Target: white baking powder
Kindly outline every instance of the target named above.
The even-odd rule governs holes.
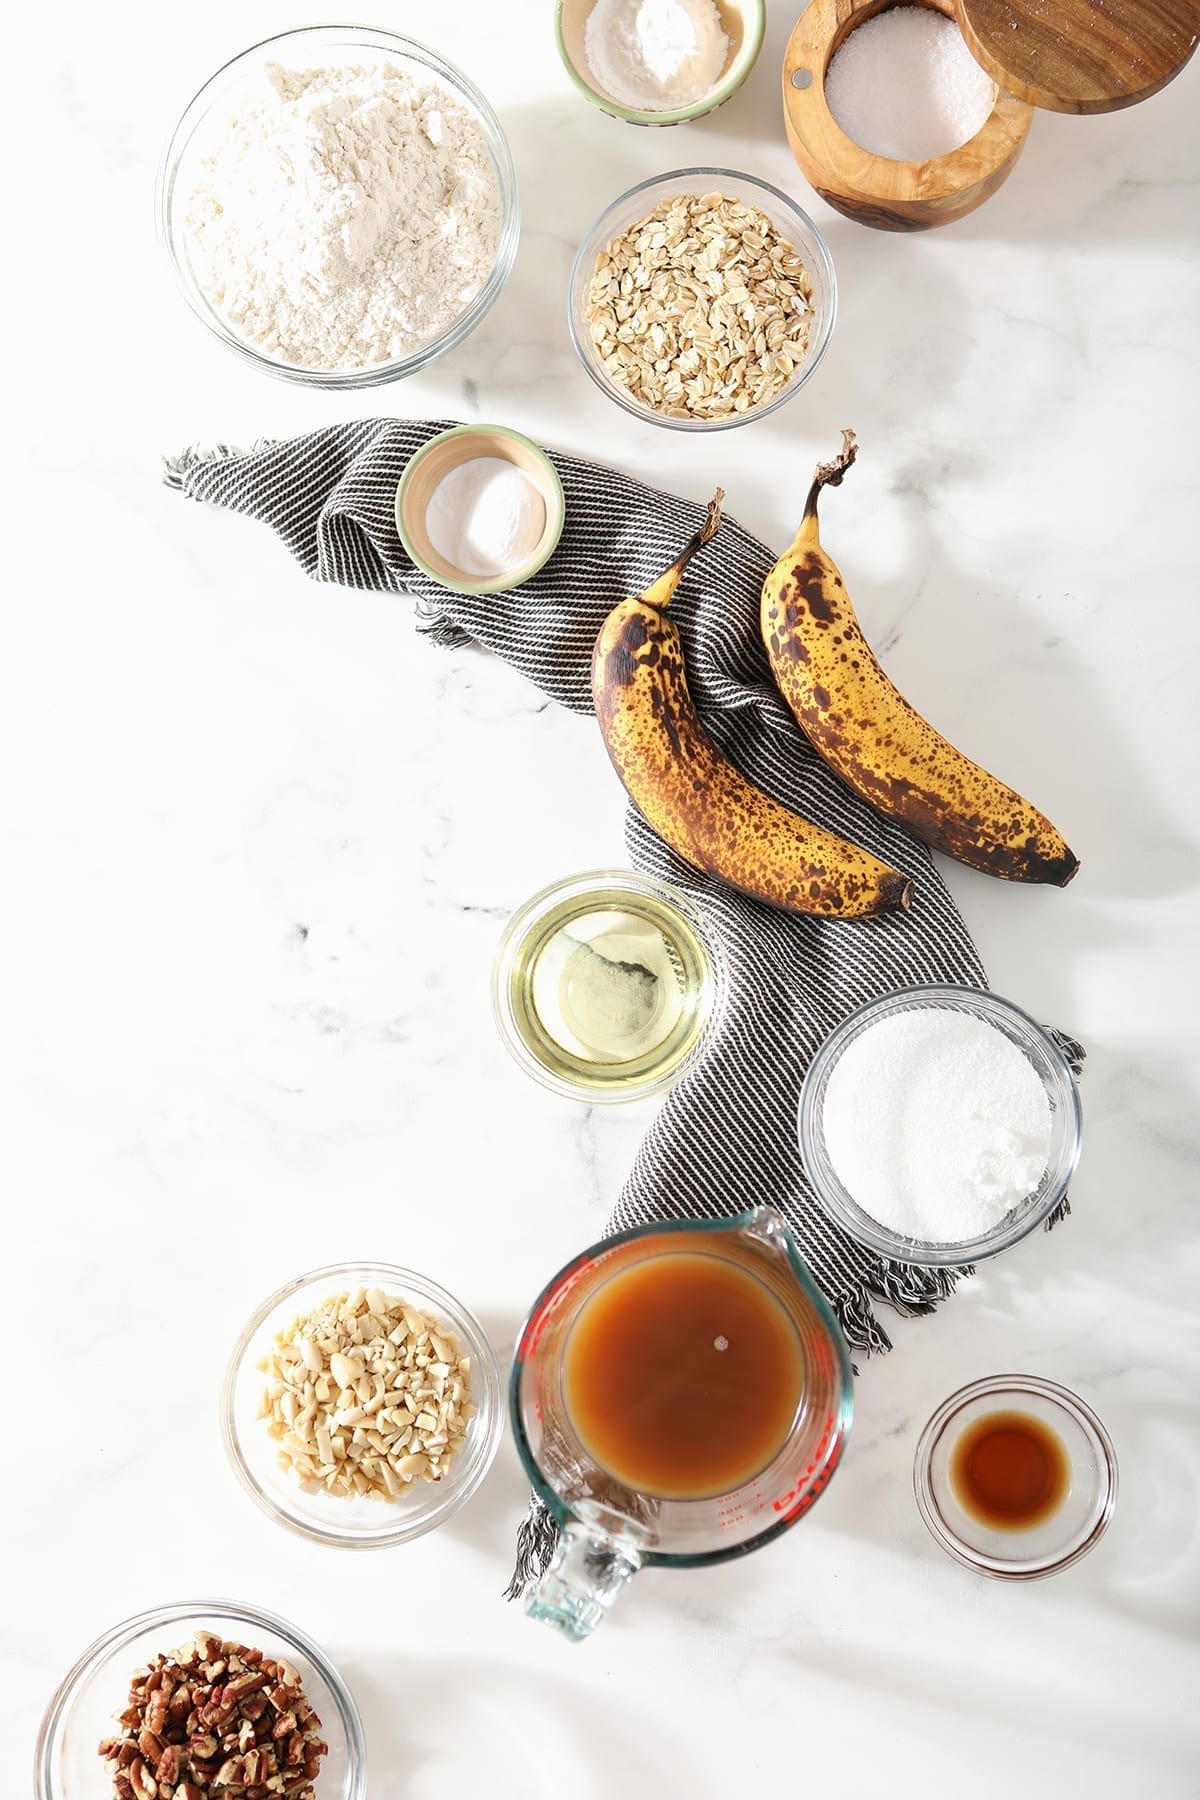
[[[720,80],[730,48],[714,0],[596,0],[585,26],[585,55],[593,82],[620,104],[639,111],[668,111],[693,105],[703,99]]]
[[[431,543],[440,556],[464,574],[477,579],[493,579],[518,569],[531,558],[543,536],[547,512],[541,493],[519,467],[501,457],[481,457],[468,460],[449,471],[433,490],[426,508],[424,522]]]
[[[1038,1186],[1044,1172],[1052,1136],[1051,1113],[1043,1082],[1027,1056],[1002,1032],[980,1018],[949,1008],[914,1008],[876,1021],[850,1042],[833,1069],[825,1093],[822,1120],[828,1158],[846,1190],[877,1223],[902,1235],[940,1244],[965,1241],[986,1233]]]
[[[494,263],[502,224],[498,179],[480,128],[472,114],[448,92],[386,63],[375,68],[336,67],[294,71],[273,65],[243,91],[222,140],[207,158],[185,212],[191,257],[202,291],[233,330],[269,355],[313,369],[355,369],[400,357],[445,331],[479,293]]]
[[[945,155],[967,142],[984,125],[996,102],[996,85],[971,54],[955,22],[924,6],[897,6],[881,12],[855,28],[835,54],[825,78],[825,100],[836,123],[846,135],[872,153],[894,160],[924,160]]]

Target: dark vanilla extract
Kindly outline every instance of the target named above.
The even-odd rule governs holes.
[[[564,1360],[564,1396],[573,1427],[595,1462],[629,1489],[660,1498],[702,1498],[730,1494],[763,1470],[788,1440],[801,1402],[804,1380],[803,1349],[790,1316],[768,1286],[742,1267],[718,1257],[682,1251],[653,1256],[611,1276],[584,1305],[567,1338]]]
[[[998,1411],[981,1416],[963,1430],[951,1452],[949,1473],[953,1491],[963,1509],[979,1522],[996,1530],[1024,1530],[1041,1523],[1059,1507],[1069,1490],[1070,1472],[1067,1454],[1059,1436],[1038,1417],[1014,1411]]]

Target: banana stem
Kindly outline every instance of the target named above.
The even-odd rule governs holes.
[[[724,498],[724,489],[718,488],[709,504],[704,522],[685,547],[673,564],[646,589],[641,598],[646,602],[657,607],[665,607],[675,592],[685,570],[695,554],[716,535],[722,520],[721,506]]]
[[[855,433],[849,429],[843,429],[841,452],[830,462],[818,465],[808,494],[801,529],[802,533],[807,526],[815,530],[818,500],[821,491],[826,485],[839,486],[856,458],[858,449]]]

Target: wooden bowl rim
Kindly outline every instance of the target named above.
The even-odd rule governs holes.
[[[454,426],[435,434],[410,457],[397,486],[394,504],[395,524],[403,546],[413,563],[440,587],[465,595],[482,595],[506,591],[524,583],[542,568],[558,545],[565,524],[565,496],[557,469],[542,448],[516,429],[487,421]],[[473,578],[457,571],[457,580],[447,575],[446,568],[435,567],[418,548],[405,518],[414,476],[429,456],[455,439],[461,443],[461,453],[451,461],[455,467],[477,455],[496,455],[496,440],[520,445],[541,475],[538,485],[545,506],[546,520],[538,545],[526,562],[500,576]],[[473,453],[469,441],[475,437],[486,441]]]
[[[573,84],[581,94],[600,110],[623,121],[644,126],[658,126],[689,122],[717,109],[745,82],[756,62],[764,40],[766,20],[766,0],[736,0],[745,17],[742,44],[720,81],[700,100],[687,107],[664,111],[649,111],[625,107],[591,84],[572,59],[566,47],[562,21],[565,0],[554,0],[554,34],[559,56]]]
[[[1034,108],[998,87],[996,104],[977,134],[944,156],[919,161],[886,158],[866,149],[844,133],[833,117],[825,97],[825,77],[834,52],[856,27],[853,20],[838,19],[837,0],[810,0],[786,44],[783,68],[784,107],[791,127],[815,165],[828,171],[833,189],[838,173],[815,154],[807,122],[815,115],[855,162],[855,192],[893,207],[942,200],[968,191],[1004,165],[1020,149],[1032,121]],[[954,0],[887,0],[866,15],[872,17],[896,4],[923,4],[958,23]],[[921,179],[908,194],[896,194],[897,170],[922,171]],[[801,67],[811,70],[813,79],[806,89],[793,86],[792,75]]]

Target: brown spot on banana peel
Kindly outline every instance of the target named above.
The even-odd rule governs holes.
[[[593,688],[597,715],[612,762],[635,805],[651,825],[685,860],[756,898],[790,911],[849,919],[909,907],[912,882],[855,845],[808,822],[753,785],[720,753],[696,713],[687,685],[681,639],[662,610],[637,597],[615,607],[598,636],[593,658]]]
[[[763,588],[762,635],[778,686],[811,743],[846,783],[929,845],[966,864],[1003,879],[1066,886],[1079,864],[1051,822],[1027,800],[958,751],[906,701],[882,670],[861,631],[838,570],[819,545],[816,501],[832,467],[839,482],[853,459],[853,434],[847,434],[847,449],[837,463],[817,472],[798,537],[768,576]]]

